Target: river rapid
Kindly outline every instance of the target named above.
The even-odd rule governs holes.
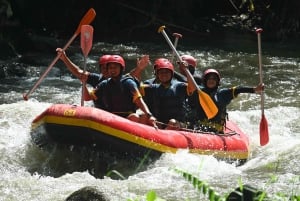
[[[124,180],[106,177],[102,178],[95,177],[87,170],[79,170],[69,171],[59,175],[51,174],[54,166],[59,170],[59,160],[54,164],[51,154],[45,153],[33,144],[30,137],[30,128],[32,120],[49,106],[56,103],[80,104],[81,94],[81,83],[71,75],[59,61],[49,74],[30,96],[28,101],[23,100],[22,95],[31,89],[47,66],[29,66],[36,71],[27,77],[10,77],[0,80],[0,200],[11,201],[19,200],[34,201],[58,201],[63,200],[73,192],[85,186],[95,186],[112,200],[125,200],[129,199],[146,200],[145,195],[153,189],[159,197],[169,201],[196,200],[207,200],[205,196],[198,191],[180,175],[174,171],[174,167],[194,175],[204,181],[222,195],[229,193],[241,184],[248,184],[264,191],[273,197],[277,193],[289,195],[300,195],[300,99],[299,95],[300,85],[299,77],[300,73],[300,58],[272,54],[272,50],[265,51],[263,42],[263,77],[265,85],[265,115],[268,122],[270,139],[269,143],[265,146],[259,146],[259,125],[261,118],[260,96],[253,94],[242,94],[229,105],[229,118],[238,124],[241,129],[249,135],[251,144],[251,156],[245,164],[237,167],[209,156],[196,155],[181,151],[175,154],[164,154],[156,161],[143,171],[134,173]],[[255,86],[259,81],[257,48],[250,52],[232,51],[206,47],[197,48],[178,46],[179,54],[192,54],[198,61],[198,71],[208,67],[218,68],[222,76],[221,87],[241,85],[248,86]],[[136,59],[144,54],[149,54],[152,64],[157,57],[166,57],[171,58],[172,55],[166,43],[160,45],[148,44],[119,44],[115,45],[101,42],[94,42],[94,46],[88,57],[87,64],[88,71],[96,71],[99,54],[108,53],[122,53],[127,63],[127,71],[134,67]],[[70,55],[74,62],[83,66],[83,58],[80,48],[74,44],[73,48],[78,49],[77,53]],[[143,74],[144,79],[152,77],[152,68],[150,65]],[[279,195],[275,200],[285,200]],[[79,155],[78,160],[80,164],[80,158],[84,155]],[[47,56],[54,58],[56,54]],[[85,105],[92,105],[87,101]]]

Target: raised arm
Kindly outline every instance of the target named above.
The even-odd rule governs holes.
[[[196,89],[197,91],[198,86],[197,88],[197,84],[192,76],[188,70],[189,69],[186,69],[188,65],[186,64],[188,63],[182,62],[181,62],[179,67],[184,71],[185,71],[187,76],[188,90],[189,94],[192,94]]]
[[[137,63],[136,67],[132,70],[131,70],[129,74],[133,77],[135,77],[137,80],[141,81],[141,75],[143,71],[150,63],[149,55],[145,55],[143,56],[139,59],[137,59]]]
[[[66,66],[74,76],[75,76],[80,80],[83,82],[86,82],[89,74],[89,72],[85,72],[81,69],[68,58],[64,50],[60,48],[55,49],[60,56],[59,58],[63,61]]]

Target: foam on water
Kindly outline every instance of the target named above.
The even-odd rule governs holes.
[[[270,174],[280,171],[282,176],[278,177],[281,184],[273,184],[268,186],[273,189],[280,190],[290,188],[289,183],[300,170],[297,160],[300,152],[299,128],[290,125],[298,125],[299,119],[294,114],[299,114],[299,108],[289,107],[279,107],[268,109],[265,113],[269,123],[270,143],[262,148],[259,144],[259,132],[260,110],[238,111],[230,111],[230,119],[236,122],[244,132],[248,133],[251,141],[252,154],[249,160],[245,165],[238,167],[218,160],[211,156],[204,156],[188,153],[184,150],[174,154],[165,154],[145,171],[136,174],[123,181],[117,181],[109,179],[96,179],[86,172],[67,174],[57,178],[28,173],[28,169],[35,165],[35,161],[31,161],[30,157],[44,160],[42,152],[31,143],[29,132],[32,119],[46,109],[51,104],[39,102],[33,99],[26,102],[22,101],[10,104],[0,104],[0,135],[1,169],[0,194],[10,201],[22,197],[26,200],[60,200],[68,196],[71,192],[88,185],[96,186],[115,200],[124,200],[128,198],[142,197],[150,190],[155,190],[158,195],[163,195],[166,200],[187,199],[198,199],[201,195],[179,174],[173,170],[176,168],[195,176],[213,186],[219,192],[226,193],[237,186],[240,180],[247,183],[264,187],[270,179]],[[293,171],[288,170],[285,165],[293,166]],[[278,169],[273,168],[277,163]],[[117,188],[118,194],[114,193]]]

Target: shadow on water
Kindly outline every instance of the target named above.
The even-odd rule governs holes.
[[[150,151],[142,157],[116,153],[100,150],[94,147],[59,144],[55,144],[41,148],[31,142],[26,152],[25,160],[28,171],[32,174],[37,173],[44,176],[50,176],[56,178],[68,173],[78,172],[82,172],[86,171],[90,174],[97,178],[103,178],[104,176],[108,176],[113,179],[124,179],[132,175],[145,170],[155,161],[159,158],[159,155],[153,155]]]

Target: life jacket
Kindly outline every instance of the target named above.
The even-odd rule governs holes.
[[[184,109],[184,105],[186,94],[186,89],[180,89],[178,86],[179,81],[173,81],[170,87],[166,89],[161,85],[160,84],[156,84],[152,85],[153,87],[151,97],[150,104],[147,103],[154,116],[160,121],[167,124],[170,119],[175,119],[182,122],[184,121],[185,110]]]
[[[201,89],[210,96],[218,108],[218,112],[214,118],[208,119],[204,111],[199,102],[199,98],[197,93],[193,97],[193,108],[196,108],[196,116],[195,114],[196,121],[194,121],[195,125],[195,127],[197,127],[202,130],[206,131],[219,132],[223,131],[226,121],[228,117],[227,110],[227,105],[220,100],[219,99],[218,95],[219,89],[211,90],[204,89]]]
[[[128,80],[135,80],[130,76],[122,76],[120,80],[116,81],[115,81],[110,78],[106,81],[106,83],[104,87],[102,100],[104,106],[107,111],[117,114],[117,115],[125,117],[134,112],[137,108],[135,104],[133,102],[133,95],[128,84]]]

